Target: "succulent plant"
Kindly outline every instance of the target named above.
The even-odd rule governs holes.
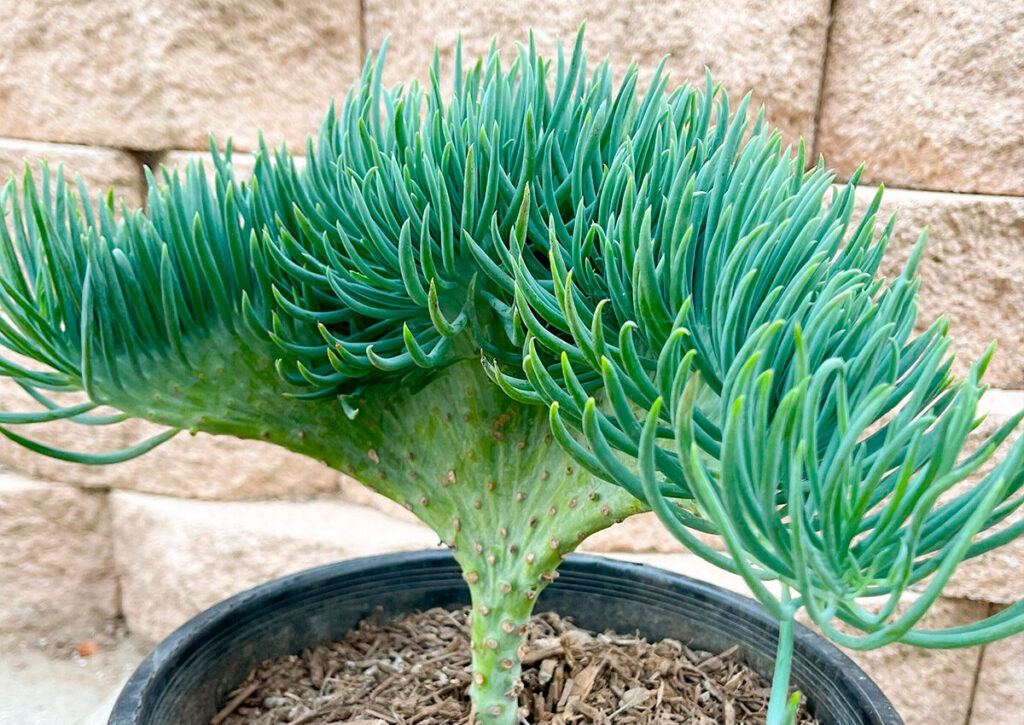
[[[573,53],[545,61],[529,41],[506,69],[495,51],[466,69],[457,49],[451,97],[446,100],[437,53],[426,86],[384,88],[382,50],[339,110],[332,107],[300,167],[286,150],[260,149],[251,179],[235,178],[229,148],[179,174],[150,177],[146,210],[116,209],[110,196],[95,202],[45,169],[0,193],[0,343],[14,355],[0,359],[0,370],[41,403],[41,411],[0,414],[0,433],[41,453],[84,463],[112,463],[142,454],[182,430],[262,439],[323,461],[405,506],[437,532],[463,568],[473,601],[473,700],[476,720],[487,725],[517,722],[518,648],[538,593],[557,576],[558,562],[591,533],[649,507],[692,550],[746,578],[757,598],[783,622],[769,722],[785,717],[794,612],[801,606],[834,639],[854,647],[901,641],[931,646],[972,644],[1024,628],[1019,605],[974,626],[941,634],[912,630],[958,562],[1020,534],[1020,523],[979,538],[1021,504],[1024,445],[1018,444],[982,482],[951,500],[939,498],[986,460],[1020,420],[1015,417],[965,462],[956,459],[975,420],[982,360],[966,383],[952,381],[944,321],[915,337],[914,259],[892,284],[873,279],[892,226],[874,237],[877,201],[850,234],[853,181],[824,205],[833,178],[819,165],[809,171],[758,118],[747,133],[747,100],[731,116],[725,96],[710,83],[671,91],[661,67],[642,94],[635,65],[616,86],[607,62],[588,72],[580,31]],[[169,430],[125,450],[97,455],[57,450],[13,431],[9,426],[59,420],[103,424],[141,417]],[[889,622],[904,589],[932,575],[931,585],[906,613]],[[875,616],[862,611],[854,597],[887,594],[892,602]],[[727,553],[708,548],[693,531],[722,534]],[[867,632],[859,639],[832,627],[836,617]],[[60,399],[77,390],[85,402]],[[778,596],[764,584],[779,579]]]

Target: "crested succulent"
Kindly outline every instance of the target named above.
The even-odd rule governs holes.
[[[473,597],[473,698],[476,721],[490,725],[517,722],[518,647],[538,593],[557,576],[557,564],[589,534],[651,507],[677,537],[713,562],[740,574],[783,625],[769,722],[785,717],[794,612],[802,606],[830,637],[854,647],[901,641],[931,646],[970,645],[1024,628],[1019,605],[974,627],[928,634],[912,628],[959,562],[1018,535],[1021,523],[979,537],[1019,507],[1024,476],[1024,444],[1018,444],[983,481],[952,499],[939,498],[983,464],[1021,419],[1013,419],[967,460],[957,458],[975,421],[983,360],[965,383],[951,378],[945,322],[915,337],[914,259],[891,285],[874,278],[891,226],[874,238],[876,203],[851,231],[853,181],[825,205],[832,178],[820,164],[809,171],[758,118],[748,132],[746,100],[732,116],[724,95],[711,84],[672,90],[660,67],[642,94],[635,66],[615,85],[607,62],[588,72],[581,33],[571,54],[545,61],[529,42],[506,68],[496,52],[466,68],[457,49],[451,97],[446,100],[436,54],[427,86],[382,87],[382,51],[338,110],[331,108],[300,169],[286,151],[260,150],[251,179],[235,178],[229,151],[212,150],[212,174],[198,164],[151,182],[146,210],[115,209],[110,198],[95,202],[46,170],[0,192],[0,344],[16,355],[0,358],[0,370],[31,394],[42,410],[0,414],[0,433],[39,452],[82,463],[112,463],[144,453],[183,429],[265,440],[323,461],[403,505],[434,529],[454,552]],[[123,451],[89,454],[53,449],[10,427],[57,420],[105,424],[134,416],[169,426],[166,432]],[[930,576],[932,582],[906,613],[891,619],[903,590]],[[854,599],[871,594],[891,597],[880,614],[868,615]],[[722,534],[727,553],[708,549],[692,531]],[[859,638],[834,628],[835,617],[866,632]],[[67,404],[60,395],[84,390],[86,402]]]

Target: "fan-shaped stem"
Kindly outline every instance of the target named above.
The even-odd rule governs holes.
[[[383,387],[371,388],[348,402],[359,411],[350,419],[336,400],[312,401],[289,399],[271,391],[255,397],[248,383],[263,374],[273,383],[273,370],[263,371],[248,351],[206,345],[200,375],[190,370],[166,371],[170,379],[149,406],[118,399],[119,406],[133,414],[180,427],[267,440],[323,461],[396,501],[431,527],[456,555],[472,594],[474,681],[471,691],[477,718],[486,725],[505,725],[516,722],[516,690],[520,669],[518,647],[540,590],[557,577],[556,567],[585,537],[646,508],[623,489],[596,479],[571,458],[551,436],[546,407],[516,404],[489,381],[476,359],[452,364],[419,391]]]

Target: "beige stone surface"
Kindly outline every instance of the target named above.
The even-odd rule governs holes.
[[[0,714],[0,722],[4,725],[106,725],[116,699],[125,682],[144,657],[148,647],[130,637],[113,636],[103,640],[97,652],[88,658],[80,658],[74,644],[58,646],[38,638],[31,641],[17,635],[0,637]]]
[[[341,499],[349,503],[373,508],[390,517],[405,522],[426,526],[412,513],[396,502],[384,496],[347,475],[339,474],[338,479]]]
[[[207,174],[212,177],[214,169],[209,152],[201,152],[182,150],[172,150],[161,155],[160,165],[171,171],[183,171],[188,164],[194,162],[202,162]],[[239,151],[232,154],[232,166],[237,179],[242,180],[251,176],[255,163],[254,154],[243,151]]]
[[[255,145],[257,128],[262,128],[272,146],[284,140],[300,148],[306,134],[315,131],[333,96],[343,97],[361,66],[359,0],[321,0],[232,2],[228,0],[186,0],[170,3],[159,0],[126,0],[117,4],[95,0],[76,0],[72,3],[48,0],[30,3],[5,2],[4,21],[0,26],[0,135],[140,149],[204,148],[209,132],[222,141],[231,134],[240,148]]]
[[[718,586],[733,592],[750,597],[751,593],[741,576],[727,572],[692,553],[655,553],[633,552],[604,552],[603,555],[616,560],[636,562],[666,570]],[[780,590],[777,582],[767,582],[765,587],[778,597]]]
[[[467,59],[486,53],[493,35],[510,62],[516,41],[525,41],[532,26],[541,53],[552,54],[559,36],[570,50],[580,22],[587,22],[588,56],[594,64],[608,54],[620,76],[630,59],[637,58],[646,79],[664,55],[670,55],[668,66],[676,85],[689,80],[702,84],[705,65],[728,90],[735,104],[752,88],[757,102],[767,104],[767,118],[783,129],[790,141],[800,135],[811,139],[827,27],[828,3],[824,0],[782,0],[771,4],[741,0],[712,0],[697,7],[685,2],[664,3],[641,0],[598,0],[591,2],[544,2],[537,0],[509,3],[474,0],[467,2],[420,0],[365,0],[366,39],[370,48],[378,47],[386,35],[390,34],[388,82],[404,82],[413,77],[425,78],[435,41],[440,45],[443,61],[451,61],[457,36],[461,32]]]
[[[321,463],[260,441],[248,441],[226,436],[190,435],[184,432],[147,454],[123,463],[106,466],[75,464],[47,457],[29,450],[5,438],[0,441],[0,463],[39,478],[94,487],[107,487],[201,499],[225,499],[294,498],[336,492],[337,474]],[[109,426],[86,426],[64,421],[24,427],[19,432],[49,445],[70,450],[96,452],[117,450],[156,434],[163,429],[136,419]],[[8,379],[0,379],[0,410],[35,410],[40,407]]]
[[[940,315],[949,317],[957,355],[956,373],[965,374],[971,362],[980,357],[993,339],[999,340],[997,350],[988,369],[986,381],[997,388],[1024,388],[1024,198],[938,193],[886,188],[876,228],[880,232],[892,212],[898,212],[897,225],[881,271],[890,280],[899,273],[923,227],[929,227],[928,242],[918,272],[921,277],[919,325],[924,329]],[[867,206],[876,191],[872,186],[857,189],[857,200],[860,210]]]
[[[0,633],[19,633],[23,638],[46,637],[50,640],[84,638],[100,633],[118,613],[117,593],[112,554],[110,515],[106,497],[103,493],[82,491],[73,487],[37,482],[4,470],[0,475]]]
[[[1024,195],[1024,91],[1024,3],[981,0],[947,3],[924,0],[837,0],[823,95],[818,148],[829,164],[848,176],[860,163],[868,162],[866,179],[905,187]]]
[[[209,502],[191,501],[125,492],[113,492],[112,499],[115,561],[121,581],[122,607],[130,632],[152,640],[160,639],[196,613],[233,594],[282,575],[337,560],[392,551],[426,548],[437,545],[437,536],[424,527],[397,521],[371,509],[333,500],[298,502]]]
[[[66,179],[73,183],[76,175],[80,175],[91,195],[104,194],[113,187],[116,198],[123,199],[130,208],[140,205],[142,181],[141,167],[131,154],[121,150],[64,144],[56,144],[0,138],[0,184],[14,176],[21,186],[26,164],[30,165],[37,184],[40,179],[39,162],[46,161],[52,173],[56,174],[58,166],[63,166]]]
[[[976,693],[969,725],[1019,725],[1024,709],[1024,633],[987,645],[982,657]]]
[[[653,512],[632,516],[602,531],[596,533],[587,538],[580,547],[581,551],[600,553],[618,552],[629,553],[659,553],[670,554],[687,552],[684,546],[668,532]]]

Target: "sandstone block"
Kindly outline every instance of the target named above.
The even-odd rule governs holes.
[[[106,148],[98,148],[65,144],[53,144],[11,139],[0,139],[0,183],[14,176],[21,185],[26,163],[30,165],[37,184],[40,180],[39,163],[44,160],[48,163],[51,173],[55,174],[58,166],[63,165],[66,179],[74,183],[75,176],[80,175],[93,196],[106,193],[112,187],[116,198],[122,199],[130,208],[140,205],[142,180],[140,166],[132,155],[124,151]]]
[[[942,314],[949,317],[957,355],[956,372],[962,376],[994,339],[998,340],[997,350],[988,369],[986,380],[993,386],[1005,388],[1024,388],[1024,215],[1024,200],[1017,198],[886,189],[879,212],[879,232],[893,212],[898,212],[898,222],[880,273],[891,279],[899,274],[921,230],[929,226],[928,242],[918,271],[921,277],[919,324],[923,330]],[[857,200],[861,209],[867,206],[876,191],[873,187],[857,189]]]
[[[114,4],[91,0],[79,0],[70,12],[66,2],[48,1],[8,7],[0,33],[0,135],[141,149],[204,148],[209,132],[222,141],[231,134],[239,147],[253,148],[259,127],[273,146],[283,140],[299,148],[307,134],[315,130],[334,96],[343,97],[361,67],[359,0],[304,0],[286,3],[263,0],[243,3],[197,0],[169,3],[158,0],[135,0]]]
[[[215,171],[208,151],[204,152],[176,150],[172,150],[161,155],[159,165],[172,172],[176,170],[182,173],[188,164],[194,161],[201,161],[209,179],[213,180]],[[235,151],[232,155],[232,163],[236,180],[240,182],[249,180],[255,168],[255,154],[244,151]],[[305,156],[293,156],[296,165],[300,170],[305,164]],[[155,174],[159,182],[161,176]]]
[[[817,148],[846,177],[860,164],[867,161],[866,181],[916,188],[1024,195],[1024,123],[1024,10],[1022,3],[979,0],[939,4],[928,0],[841,0],[835,4]]]
[[[448,71],[457,35],[461,34],[467,59],[486,53],[493,35],[510,63],[516,42],[525,42],[532,27],[540,52],[553,55],[557,37],[571,49],[578,26],[586,20],[588,56],[593,64],[609,55],[620,78],[630,60],[636,58],[646,80],[663,56],[669,55],[668,68],[676,85],[688,80],[702,84],[706,65],[737,103],[744,93],[753,89],[755,103],[766,103],[769,121],[782,128],[788,139],[811,138],[824,51],[828,9],[828,2],[787,0],[768,4],[731,0],[715,0],[701,5],[699,12],[688,3],[655,3],[642,0],[550,3],[535,0],[513,3],[406,0],[368,0],[365,4],[366,39],[373,49],[390,33],[388,82],[405,82],[412,77],[425,78],[434,44],[438,42]]]
[[[600,553],[650,553],[673,554],[686,552],[685,547],[669,533],[653,513],[646,513],[630,517],[587,538],[580,547],[581,551]]]
[[[403,506],[344,474],[338,474],[340,498],[351,504],[373,508],[390,517],[395,519],[412,523],[421,524],[420,520]]]
[[[969,725],[1017,725],[1024,710],[1024,634],[1020,634],[987,645],[982,657],[976,692]]]
[[[92,637],[118,614],[117,587],[114,574],[110,518],[106,495],[98,492],[88,492],[72,487],[34,481],[9,472],[0,474],[0,576],[4,593],[0,600],[0,633],[16,633],[24,638],[45,637],[51,640]]]
[[[332,500],[301,502],[199,502],[117,491],[112,496],[115,559],[121,582],[123,610],[130,632],[157,641],[198,612],[231,595],[284,574],[342,559],[400,550],[426,548],[437,544],[437,537],[427,527],[397,521],[371,509]]]
[[[741,576],[726,571],[691,553],[654,553],[632,552],[608,552],[601,554],[612,559],[636,562],[660,568],[714,585],[748,597],[753,596]],[[766,587],[778,596],[779,588],[776,582],[767,582]]]
[[[209,153],[192,151],[172,150],[162,155],[160,159],[160,165],[171,171],[183,171],[188,164],[194,161],[201,161],[212,180],[214,170]],[[244,152],[233,152],[232,157],[232,166],[237,179],[243,180],[251,176],[255,163],[254,155]]]
[[[163,445],[136,459],[109,466],[97,466],[69,463],[35,453],[6,439],[0,440],[0,463],[41,478],[93,487],[121,488],[152,493],[204,499],[294,498],[337,491],[337,474],[321,463],[260,441],[247,441],[225,436],[190,435],[184,431]],[[109,426],[84,426],[62,420],[20,431],[53,447],[92,452],[118,450],[161,431],[160,427],[136,419]],[[35,410],[40,407],[9,379],[0,379],[0,410]]]

